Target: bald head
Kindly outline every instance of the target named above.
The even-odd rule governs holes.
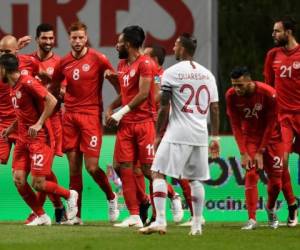
[[[3,37],[0,42],[0,54],[3,54],[8,53],[16,55],[16,54],[18,50],[18,45],[17,40],[14,36],[10,35],[7,35]]]

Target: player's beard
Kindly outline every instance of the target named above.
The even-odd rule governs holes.
[[[79,54],[81,53],[85,46],[78,45],[76,46],[75,44],[73,47],[72,45],[72,50]]]
[[[127,59],[128,57],[128,51],[127,50],[123,48],[124,49],[122,49],[118,51],[119,59]]]
[[[285,47],[288,43],[288,38],[286,37],[285,37],[278,39],[274,39],[274,43],[276,47]]]
[[[43,46],[39,45],[40,50],[41,50],[45,53],[49,53],[53,48],[53,46],[52,45],[48,46],[50,45],[45,45]]]

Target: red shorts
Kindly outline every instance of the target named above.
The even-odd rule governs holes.
[[[283,169],[283,161],[284,147],[283,143],[278,143],[274,144],[271,144],[266,147],[266,151],[263,154],[263,164],[264,170],[267,174],[269,176],[281,176]],[[253,159],[257,151],[257,144],[247,143],[247,149],[249,156]]]
[[[7,162],[9,158],[11,148],[13,143],[15,143],[17,138],[17,134],[18,133],[14,132],[13,133],[9,135],[7,139],[5,139],[0,136],[0,163],[3,164],[7,164]],[[14,122],[14,118],[13,120],[10,119],[6,120],[0,119],[0,133]]]
[[[50,120],[54,136],[55,143],[54,154],[61,157],[63,156],[62,143],[62,136],[63,138],[62,131],[62,122],[61,111],[57,112],[52,116],[51,115]]]
[[[99,158],[101,148],[102,140],[102,124],[98,115],[91,115],[79,113],[74,113],[66,112],[63,117],[63,152],[74,151],[81,151],[87,156]]]
[[[28,173],[31,172],[31,175],[36,176],[46,176],[50,174],[53,160],[53,155],[54,157],[53,150],[44,142],[37,141],[30,143],[26,143],[19,141],[17,141],[14,151],[13,157],[13,161],[12,165],[14,171],[18,170],[22,170]]]
[[[281,127],[282,136],[284,144],[284,148],[285,152],[295,152],[299,154],[300,152],[300,114],[279,114],[279,119]]]
[[[142,164],[151,164],[153,160],[154,156],[154,151],[155,129],[154,122],[152,121],[142,123],[126,123],[120,124],[117,134],[115,149],[114,155],[116,160],[118,163],[127,162],[136,162],[137,160]]]

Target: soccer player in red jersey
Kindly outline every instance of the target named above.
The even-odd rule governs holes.
[[[35,39],[37,44],[37,50],[30,55],[35,58],[38,63],[39,67],[39,76],[41,79],[44,86],[48,88],[50,85],[49,81],[52,76],[55,66],[61,58],[52,51],[55,41],[54,30],[52,26],[48,24],[40,24],[36,29],[36,35]],[[58,102],[52,114],[49,119],[52,127],[55,141],[55,145],[54,154],[57,156],[63,156],[62,149],[62,125],[61,116],[62,116],[60,107],[61,103],[60,98],[60,93],[51,93],[57,98]],[[65,220],[65,209],[61,201],[59,196],[54,196],[50,195],[49,197],[53,204],[55,209],[55,217],[56,223],[60,223],[60,222]],[[39,193],[37,194],[39,202],[43,205],[45,201],[46,197],[46,193]],[[51,170],[51,174],[47,176],[47,180],[53,181],[57,183],[57,179],[54,173]],[[34,217],[34,214],[31,214],[28,220]]]
[[[275,90],[271,87],[263,83],[252,81],[249,71],[246,67],[237,67],[231,73],[232,88],[229,89],[226,94],[227,112],[232,128],[233,133],[239,148],[241,156],[241,164],[246,169],[245,180],[245,186],[246,204],[249,218],[248,223],[241,229],[250,230],[257,228],[256,213],[258,198],[257,184],[259,177],[258,171],[264,169],[268,176],[268,200],[266,206],[266,210],[268,214],[269,224],[274,229],[278,227],[278,221],[276,215],[276,201],[282,186],[283,156],[283,145],[279,122],[278,121],[278,109]]]
[[[300,101],[299,97],[300,93],[300,47],[295,37],[296,31],[296,22],[290,17],[286,16],[275,21],[272,35],[276,47],[270,50],[267,54],[265,61],[264,71],[265,81],[268,84],[275,87],[278,97],[279,116],[285,149],[284,160],[284,166],[282,180],[282,190],[288,205],[289,213],[287,223],[288,226],[292,227],[297,225],[298,221],[296,200],[292,188],[288,166],[289,154],[292,152],[300,153]]]
[[[16,119],[14,110],[11,102],[10,93],[10,89],[8,85],[0,81],[0,122],[1,120],[0,127],[0,132],[7,128],[12,122]],[[0,42],[0,55],[8,53],[16,55],[20,47],[20,44],[15,37],[11,35],[7,35],[2,38]],[[17,133],[12,133],[8,138],[4,139],[0,135],[0,164],[5,164],[7,163],[12,145],[17,138]],[[19,55],[19,67],[23,74],[36,74],[38,71],[38,67],[36,63],[33,58],[23,55]],[[28,40],[24,41],[21,47],[25,46]]]
[[[60,186],[56,183],[46,180],[46,176],[50,174],[53,157],[53,141],[50,135],[52,129],[47,120],[51,114],[57,102],[54,96],[47,91],[40,83],[37,79],[30,75],[22,75],[18,68],[19,66],[18,59],[15,55],[9,54],[5,54],[0,57],[0,79],[11,87],[10,93],[17,120],[1,133],[5,138],[18,127],[18,137],[14,151],[13,162],[13,175],[15,184],[21,196],[34,212],[37,216],[34,220],[26,225],[30,226],[43,225],[51,225],[51,221],[48,215],[46,215],[35,194],[27,182],[27,176],[31,172],[32,182],[32,186],[38,191],[59,195],[67,200],[68,209],[67,210],[67,216],[71,219],[75,217],[77,212],[77,201],[78,195],[76,191],[72,190],[67,190]]]
[[[6,128],[15,120],[15,116],[10,96],[10,87],[6,84],[0,83],[2,91],[1,92],[1,105],[2,109],[11,114],[14,116],[3,117],[2,130]],[[19,67],[21,74],[26,75],[31,75],[35,76],[39,74],[39,61],[35,57],[30,55],[18,54],[19,63]],[[20,42],[16,40],[16,38],[10,35],[7,35],[1,40],[0,44],[0,48],[4,53],[8,53],[12,54],[17,55],[18,50]],[[60,197],[56,195],[49,194],[49,197],[57,209],[55,208],[56,222],[59,222],[65,213]],[[3,141],[2,137],[0,138],[3,143],[1,141],[0,147],[6,149],[4,155],[8,158],[12,142],[13,142],[17,135],[13,132],[9,137],[7,141]],[[39,203],[43,206],[45,199],[45,193],[39,192],[37,195]],[[31,223],[37,216],[32,212],[26,220],[25,224]],[[56,178],[52,171],[46,178],[47,180],[57,182]],[[26,37],[21,39],[24,40],[21,47],[24,47],[28,41],[28,39],[25,40]]]
[[[154,119],[155,109],[155,102],[153,76],[153,68],[149,57],[141,54],[141,48],[145,38],[144,30],[138,26],[129,26],[124,28],[118,39],[116,47],[119,54],[120,61],[118,65],[118,70],[117,74],[121,89],[121,92],[117,99],[110,105],[107,112],[106,126],[119,125],[117,135],[115,150],[115,158],[116,162],[119,167],[118,172],[123,184],[123,193],[127,207],[131,215],[122,222],[114,225],[118,227],[130,227],[128,226],[142,227],[143,225],[139,215],[139,209],[137,195],[137,187],[135,181],[133,167],[133,163],[138,160],[140,163],[144,174],[147,178],[151,179],[150,167],[154,156],[154,149],[153,145],[155,137]],[[113,110],[121,106],[123,107],[113,114]]]
[[[71,48],[71,52],[61,59],[54,69],[53,80],[54,84],[52,88],[60,90],[61,83],[65,78],[66,84],[66,91],[64,96],[65,112],[63,116],[63,149],[66,153],[69,161],[70,173],[70,188],[76,190],[79,194],[79,202],[78,207],[81,208],[82,180],[82,164],[84,159],[86,169],[100,188],[104,191],[109,202],[109,216],[111,221],[117,220],[119,213],[117,205],[117,196],[112,190],[105,172],[98,166],[102,137],[102,88],[105,70],[113,70],[111,64],[105,55],[87,46],[88,39],[87,32],[87,26],[79,21],[71,25],[68,30]],[[75,220],[67,222],[70,224],[81,224],[80,213],[80,208]],[[112,83],[117,90],[118,86]]]

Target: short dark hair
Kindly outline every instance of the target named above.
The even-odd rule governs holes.
[[[73,23],[69,26],[68,31],[69,36],[71,32],[80,30],[84,30],[86,33],[87,29],[87,26],[83,23],[79,21],[77,21]]]
[[[18,70],[19,64],[18,58],[15,55],[11,54],[3,54],[0,58],[0,66],[4,67],[5,70],[10,73]]]
[[[151,44],[153,45],[149,45],[145,46],[148,47],[152,49],[151,53],[150,54],[151,57],[157,57],[158,61],[158,63],[161,67],[163,64],[165,59],[166,53],[166,51],[164,47],[158,44]]]
[[[285,15],[287,16],[285,16],[278,18],[275,19],[275,22],[281,22],[283,26],[284,30],[291,30],[293,35],[295,35],[297,30],[297,23],[295,19],[293,17],[289,16]]]
[[[179,36],[180,43],[185,49],[188,53],[189,55],[193,56],[196,50],[197,46],[197,39],[192,35],[188,33],[184,33]]]
[[[144,31],[141,27],[136,25],[131,25],[133,26],[128,26],[124,28],[122,32],[123,34],[124,41],[126,41],[130,43],[133,48],[139,48],[142,46],[145,39],[145,35]]]
[[[237,66],[231,71],[230,76],[230,78],[233,79],[237,79],[241,77],[242,76],[251,77],[251,75],[249,69],[245,66]]]
[[[47,23],[41,23],[43,24],[39,24],[36,29],[36,38],[40,37],[41,33],[43,32],[54,31],[54,29],[52,25]]]

